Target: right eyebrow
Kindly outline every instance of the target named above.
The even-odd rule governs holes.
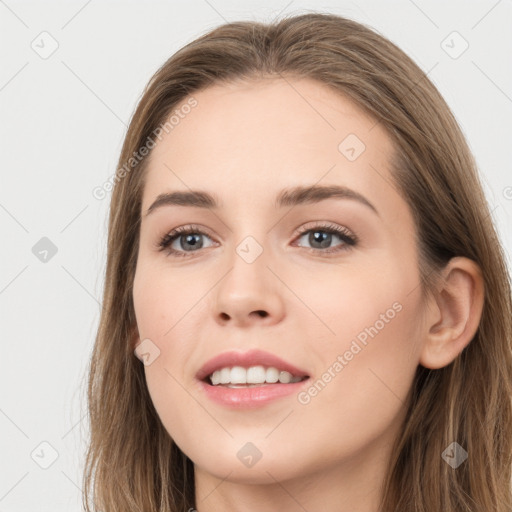
[[[175,192],[160,193],[148,209],[145,214],[146,217],[153,211],[162,206],[183,206],[213,209],[219,209],[219,202],[214,196],[207,192],[203,191],[175,191]]]

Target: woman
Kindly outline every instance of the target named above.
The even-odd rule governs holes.
[[[444,99],[416,64],[391,42],[359,23],[333,15],[308,13],[269,24],[243,22],[226,24],[193,41],[170,58],[151,79],[131,121],[122,150],[111,204],[104,306],[90,367],[89,398],[91,440],[87,456],[84,505],[105,511],[317,510],[374,512],[467,511],[505,512],[511,510],[512,420],[512,312],[510,278],[470,150]]]

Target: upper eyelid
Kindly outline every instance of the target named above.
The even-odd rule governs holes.
[[[331,231],[336,235],[340,237],[345,234],[357,242],[359,241],[359,237],[350,229],[345,226],[336,223],[332,221],[311,221],[301,224],[293,230],[295,239],[302,236],[306,233],[315,229],[323,230],[328,232]],[[210,230],[207,228],[197,224],[189,224],[180,226],[169,231],[159,238],[159,245],[167,238],[174,239],[168,243],[172,243],[179,238],[179,236],[189,233],[199,233],[207,236],[217,244],[216,237],[212,235]]]
[[[311,221],[304,223],[293,229],[294,236],[301,235],[310,230],[319,229],[327,231],[332,230],[341,231],[345,231],[352,236],[356,237],[355,233],[350,229],[342,225],[338,225],[331,221]],[[193,224],[187,225],[179,226],[163,234],[160,238],[163,239],[170,235],[173,238],[188,232],[204,234],[213,239],[216,238],[209,229],[199,225]]]
[[[353,234],[352,230],[343,225],[338,224],[332,221],[311,221],[298,225],[300,226],[293,229],[294,233],[298,233],[302,232],[316,229],[331,230],[337,230],[346,231]]]

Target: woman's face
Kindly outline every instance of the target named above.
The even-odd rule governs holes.
[[[372,487],[370,476],[383,471],[391,445],[405,414],[405,400],[420,358],[423,305],[411,211],[392,183],[389,165],[392,145],[383,128],[349,101],[314,81],[278,79],[214,86],[193,95],[198,104],[190,108],[175,108],[180,114],[152,151],[142,202],[140,242],[133,294],[139,338],[134,342],[150,354],[144,367],[149,391],[163,425],[202,477],[241,483],[272,483],[326,472],[365,476],[366,490]],[[248,373],[231,367],[251,368],[249,380],[266,378],[266,385],[209,384],[199,379],[199,372],[211,359],[225,353],[248,354],[248,359],[229,358],[207,367],[208,375],[218,368],[217,378],[240,383]],[[250,356],[255,349],[276,356],[281,362]],[[294,368],[292,377],[307,379],[287,384],[286,363]],[[170,195],[153,205],[161,194],[186,193],[172,201]],[[175,228],[190,228],[190,233],[171,235]],[[167,249],[158,248],[167,235]],[[203,193],[192,202],[192,191]],[[316,186],[317,191],[298,191]],[[206,201],[206,193],[217,202]]]

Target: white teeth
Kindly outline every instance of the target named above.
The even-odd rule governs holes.
[[[230,368],[224,368],[219,372],[220,374],[220,383],[222,384],[226,384],[230,383],[231,376],[231,372]]]
[[[231,378],[230,380],[232,384],[243,384],[247,383],[247,370],[242,367],[236,366],[231,369]]]
[[[288,372],[282,371],[279,376],[279,381],[282,383],[290,383],[292,379],[292,375]]]
[[[253,366],[246,369],[239,366],[231,367],[227,367],[214,371],[210,376],[210,380],[213,385],[224,384],[222,385],[234,384],[251,385],[269,383],[292,383],[301,381],[302,377],[293,377],[292,374],[286,371],[280,371],[274,367],[266,368],[262,366]]]
[[[270,383],[274,383],[278,382],[279,378],[279,370],[273,367],[271,367],[267,369],[266,382]]]
[[[267,372],[263,366],[254,366],[247,369],[247,376],[246,383],[256,384],[257,383],[261,383],[265,382]]]

